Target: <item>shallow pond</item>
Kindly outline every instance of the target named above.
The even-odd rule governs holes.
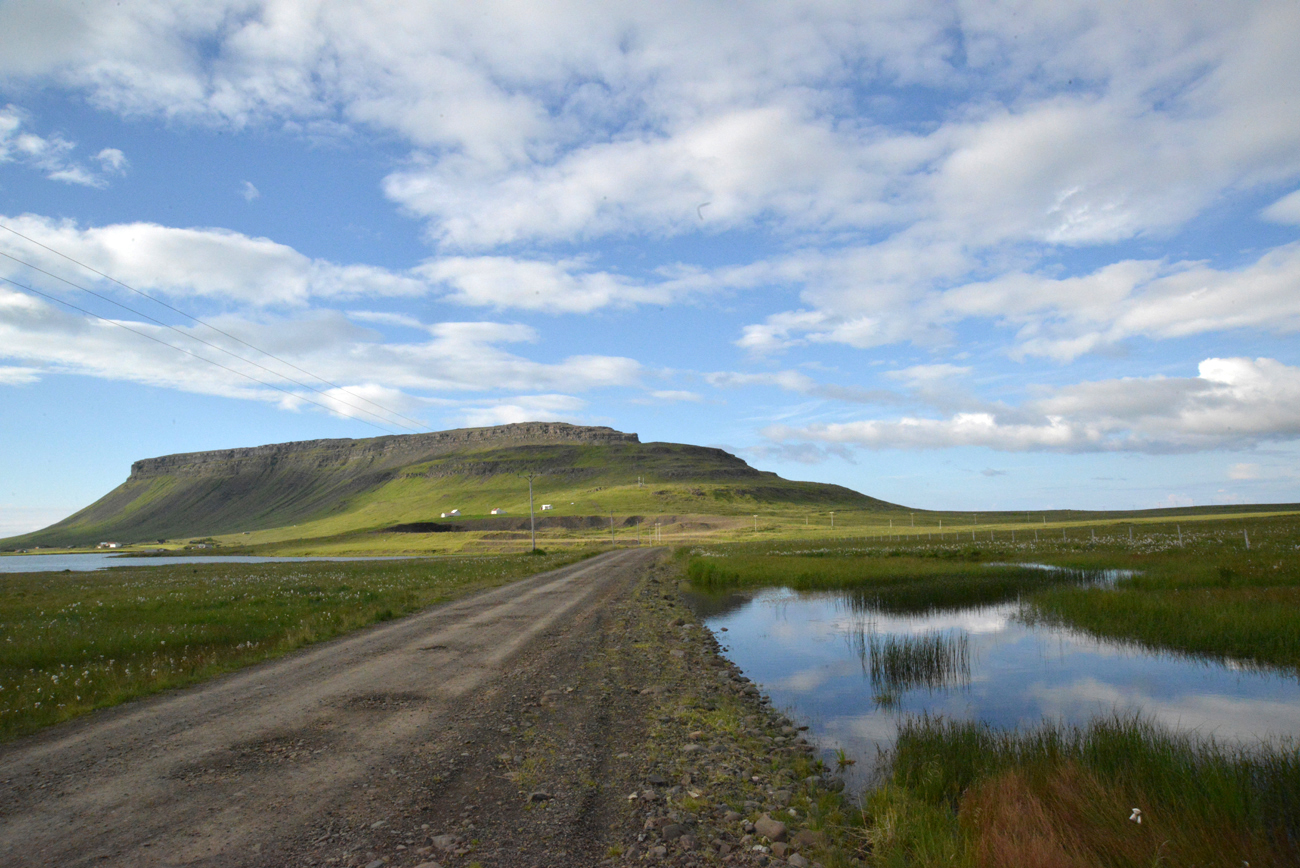
[[[920,614],[886,613],[850,594],[768,590],[722,596],[691,595],[692,602],[731,659],[770,697],[774,705],[807,726],[826,763],[834,768],[837,748],[858,761],[847,773],[851,787],[869,784],[879,751],[892,745],[900,717],[926,712],[956,719],[977,719],[1005,729],[1048,720],[1082,724],[1097,716],[1137,712],[1176,730],[1212,735],[1220,741],[1250,744],[1264,739],[1300,737],[1300,681],[1293,675],[1259,671],[1171,654],[1157,654],[1058,627],[1027,624],[1019,618],[1018,601]]]
[[[403,560],[407,557],[269,557],[228,555],[198,556],[135,556],[116,554],[108,552],[38,555],[8,555],[0,558],[0,573],[82,571],[93,571],[116,567],[139,566],[163,566],[183,564],[239,563],[243,564],[332,561]]]

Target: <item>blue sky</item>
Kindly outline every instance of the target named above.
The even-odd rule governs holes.
[[[131,460],[171,452],[544,419],[613,426],[655,440],[717,445],[788,477],[829,481],[925,509],[1112,508],[1300,500],[1300,31],[1296,3],[663,3],[127,2],[112,4],[0,1],[0,276],[0,443],[0,535],[40,527],[91,501],[127,477]],[[58,255],[147,293],[167,308]]]

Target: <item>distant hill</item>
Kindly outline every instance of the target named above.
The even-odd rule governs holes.
[[[536,422],[412,435],[309,441],[158,457],[135,462],[128,480],[96,502],[46,529],[3,541],[3,547],[88,545],[107,540],[126,543],[218,535],[296,526],[304,536],[314,537],[438,521],[442,513],[458,509],[466,522],[500,507],[510,516],[528,515],[528,488],[520,474],[533,473],[536,505],[554,501],[553,516],[680,513],[746,515],[758,505],[825,509],[894,507],[842,486],[792,481],[753,468],[741,459],[720,449],[669,443],[640,443],[638,436],[607,428]]]

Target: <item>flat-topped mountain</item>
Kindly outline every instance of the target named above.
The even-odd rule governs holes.
[[[639,443],[639,436],[604,427],[578,426],[556,422],[531,422],[407,435],[395,435],[363,439],[326,439],[192,453],[184,453],[140,460],[133,463],[129,482],[169,475],[200,476],[215,474],[230,475],[269,469],[285,463],[308,463],[317,468],[338,467],[358,464],[396,466],[458,451],[556,443],[585,444]]]
[[[551,422],[532,422],[422,434],[307,441],[163,456],[134,462],[129,479],[99,500],[54,526],[4,542],[6,547],[84,545],[106,540],[129,543],[295,527],[305,537],[345,534],[434,520],[455,508],[462,516],[483,515],[500,508],[511,515],[527,514],[527,484],[519,475],[534,473],[535,501],[560,501],[566,514],[748,514],[760,504],[802,504],[833,509],[892,506],[841,486],[791,481],[754,468],[725,450],[681,444],[641,443],[636,433]]]

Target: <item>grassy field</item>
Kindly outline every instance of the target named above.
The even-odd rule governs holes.
[[[437,603],[572,562],[584,555],[573,554],[426,560],[165,566],[86,572],[0,574],[0,740],[12,739],[99,708],[169,688],[185,685]]]
[[[903,726],[894,751],[882,759],[887,783],[865,794],[861,817],[854,817],[873,864],[885,866],[1223,866],[1300,865],[1300,746],[1293,742],[1238,749],[1174,735],[1140,719],[1101,720],[1082,730],[1049,726],[1026,732],[999,732],[979,724],[914,717]],[[889,534],[806,541],[778,540],[683,547],[678,553],[693,584],[708,589],[775,586],[843,592],[851,604],[897,612],[931,611],[1020,598],[1022,618],[1060,624],[1104,638],[1153,650],[1300,674],[1300,514],[1240,515],[1143,522],[1118,519],[1066,529],[1027,525],[945,535]],[[961,677],[962,649],[945,646],[941,637],[917,637],[880,656],[899,671],[872,673],[874,685]],[[1117,572],[1080,583],[1083,571]],[[1034,563],[1065,568],[1057,573],[1018,565]],[[1134,807],[1142,809],[1142,824],[1130,819]]]

